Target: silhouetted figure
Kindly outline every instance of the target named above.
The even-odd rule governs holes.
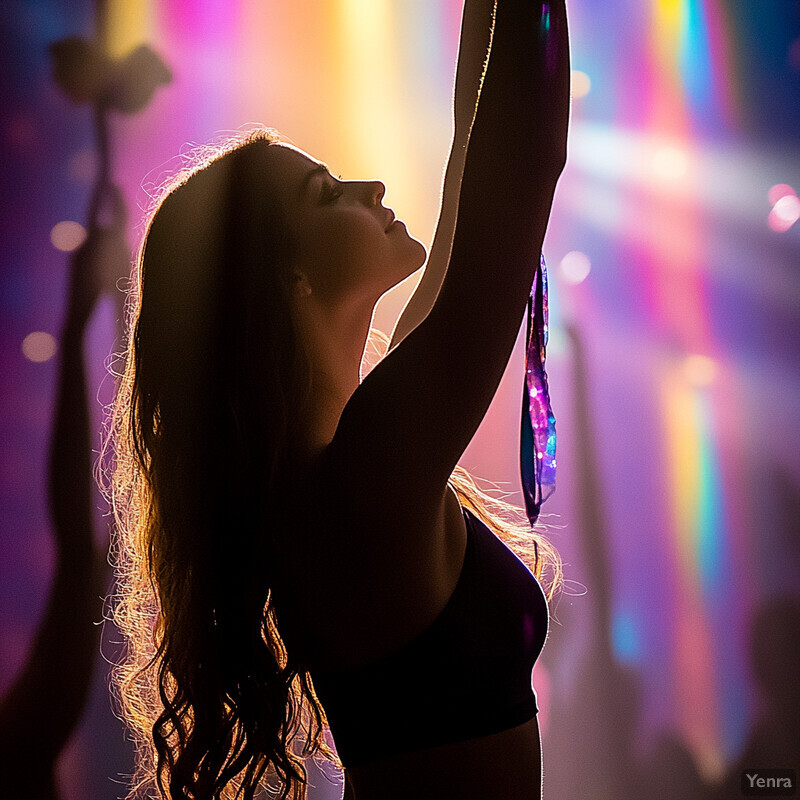
[[[800,598],[776,598],[763,605],[755,615],[751,625],[751,662],[760,697],[760,709],[742,754],[730,767],[723,782],[714,795],[715,800],[724,800],[740,795],[741,775],[743,770],[757,771],[761,769],[794,769],[800,776],[800,682],[797,678],[797,670],[800,663]]]
[[[129,253],[124,240],[124,207],[118,189],[107,187],[107,202],[98,205],[107,215],[111,224],[90,228],[86,242],[71,256],[69,297],[60,340],[61,357],[49,462],[49,509],[53,529],[56,558],[48,602],[26,660],[0,705],[0,758],[3,764],[2,795],[29,800],[55,800],[60,796],[54,773],[56,761],[79,721],[89,692],[94,664],[98,657],[103,601],[110,575],[105,546],[95,547],[93,535],[93,502],[92,437],[90,433],[83,348],[86,330],[101,292],[108,290],[116,293],[116,281],[128,271]]]
[[[141,755],[139,779],[176,800],[234,795],[250,800],[271,776],[281,784],[281,796],[301,797],[306,784],[304,757],[332,755],[321,739],[326,720],[345,771],[345,796],[362,800],[470,798],[532,800],[540,796],[541,761],[531,672],[547,631],[548,611],[543,589],[509,544],[539,573],[554,560],[542,537],[493,513],[504,504],[483,495],[456,466],[491,402],[514,346],[536,275],[556,184],[565,164],[569,101],[569,58],[565,2],[497,1],[466,0],[456,85],[454,139],[439,225],[426,271],[382,361],[361,381],[360,366],[374,308],[381,295],[424,265],[426,250],[383,203],[383,183],[337,179],[325,165],[265,129],[235,140],[176,180],[149,221],[134,288],[128,359],[116,402],[114,500],[120,534],[117,546],[120,596],[115,615],[130,647],[117,679]],[[491,53],[481,82],[490,33]]]
[[[168,69],[154,51],[143,44],[119,59],[108,55],[108,0],[95,1],[95,37],[91,41],[75,35],[50,45],[55,83],[74,104],[88,104],[92,107],[98,168],[89,203],[86,241],[71,256],[68,302],[60,340],[61,356],[48,473],[49,507],[56,549],[54,573],[46,608],[25,663],[0,704],[0,756],[4,768],[0,791],[5,797],[50,800],[60,797],[54,773],[57,758],[79,721],[88,695],[94,663],[98,655],[103,602],[110,576],[106,546],[95,547],[92,516],[94,482],[91,454],[95,438],[91,435],[83,350],[87,328],[100,295],[106,291],[114,302],[118,326],[122,321],[123,295],[117,282],[129,275],[131,255],[125,239],[126,212],[122,193],[113,183],[109,117],[112,112],[134,114],[147,104],[156,88],[172,79]]]

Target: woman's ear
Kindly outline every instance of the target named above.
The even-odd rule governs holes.
[[[294,298],[301,298],[310,296],[312,292],[311,286],[306,276],[302,273],[295,270],[292,274],[291,281],[291,291]]]

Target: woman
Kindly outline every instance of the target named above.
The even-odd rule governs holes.
[[[536,580],[480,520],[489,521],[507,541],[523,542],[455,468],[493,397],[515,341],[538,263],[556,182],[564,166],[568,107],[568,50],[564,2],[466,0],[456,86],[456,130],[439,224],[424,278],[401,318],[389,354],[360,382],[359,367],[377,298],[424,264],[425,250],[382,203],[384,186],[378,181],[340,181],[316,160],[264,131],[235,144],[181,178],[156,209],[142,248],[138,289],[133,294],[129,357],[117,398],[114,499],[118,522],[119,622],[131,646],[120,680],[124,709],[139,740],[141,781],[156,775],[162,794],[175,798],[253,797],[261,780],[272,775],[286,796],[304,796],[303,754],[332,756],[321,736],[326,716],[345,771],[345,797],[367,800],[402,798],[539,798],[540,750],[530,672],[547,630],[547,605]],[[528,537],[540,573],[550,550]],[[475,102],[493,19],[492,46],[476,111]],[[291,741],[303,740],[303,753],[292,752]]]

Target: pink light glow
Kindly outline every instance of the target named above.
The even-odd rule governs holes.
[[[768,196],[770,204],[774,206],[778,201],[787,196],[796,196],[796,192],[790,185],[784,184],[776,184],[769,189]]]
[[[774,210],[770,212],[768,219],[768,225],[770,229],[776,232],[786,232],[792,225],[788,224],[775,214]]]
[[[776,232],[784,232],[790,229],[800,217],[800,199],[793,195],[787,195],[779,200],[774,206],[768,217],[768,224],[771,229]]]
[[[774,205],[773,211],[781,219],[791,224],[797,221],[800,216],[800,198],[794,195],[786,195],[778,200]]]

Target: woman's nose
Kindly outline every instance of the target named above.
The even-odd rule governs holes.
[[[364,193],[370,205],[379,205],[385,194],[386,188],[384,184],[378,180],[373,181],[364,181]]]

